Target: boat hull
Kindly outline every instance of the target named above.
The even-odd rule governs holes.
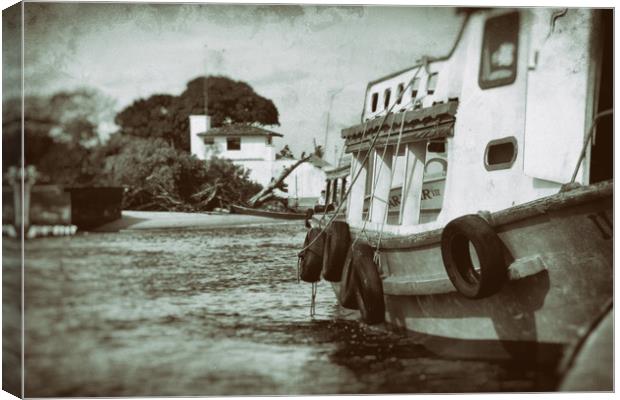
[[[380,272],[382,276],[386,309],[386,322],[393,327],[433,336],[467,340],[478,340],[511,343],[522,342],[568,345],[586,334],[597,317],[610,310],[613,294],[613,218],[612,184],[602,190],[598,187],[567,201],[561,199],[548,208],[544,202],[533,202],[532,209],[521,207],[509,219],[510,210],[490,215],[489,220],[505,246],[504,252],[509,268],[509,279],[498,293],[482,299],[468,299],[454,289],[444,269],[441,253],[440,232],[412,239],[393,237],[380,250]],[[368,234],[353,230],[352,236],[366,242]],[[369,243],[373,243],[371,232]]]
[[[303,220],[307,218],[306,213],[283,212],[255,209],[234,205],[230,206],[231,213],[247,215],[260,216],[272,218],[292,220]]]

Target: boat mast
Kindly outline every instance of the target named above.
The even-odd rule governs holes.
[[[207,119],[208,117],[208,101],[207,80],[208,76],[207,71],[207,58],[208,46],[206,43],[203,45],[204,55],[204,59],[203,57],[204,65],[203,67],[204,69],[203,89],[204,103],[204,114]]]

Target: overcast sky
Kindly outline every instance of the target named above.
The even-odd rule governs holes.
[[[331,93],[337,92],[331,107],[328,147],[329,160],[334,158],[334,145],[340,145],[339,132],[341,128],[359,122],[366,82],[414,64],[421,55],[442,55],[450,48],[463,19],[451,8],[432,8],[393,6],[287,6],[114,3],[79,3],[58,4],[26,3],[25,36],[25,77],[27,93],[45,93],[82,86],[95,87],[116,100],[118,110],[139,98],[158,93],[179,94],[190,79],[205,74],[220,74],[249,83],[259,94],[273,100],[280,113],[281,126],[273,129],[285,135],[275,145],[290,144],[296,154],[312,148],[312,138],[323,144]],[[12,88],[5,86],[6,96]]]

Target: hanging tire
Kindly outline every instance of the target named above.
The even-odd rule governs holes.
[[[362,321],[369,324],[375,324],[384,322],[385,316],[385,310],[384,295],[381,280],[378,269],[373,260],[374,251],[371,246],[364,244],[356,244],[352,250],[352,262],[355,272],[357,286],[356,299],[361,316]]]
[[[500,290],[507,277],[507,266],[503,254],[503,243],[490,225],[484,219],[477,215],[465,215],[448,223],[442,232],[441,241],[441,249],[444,266],[451,281],[457,290],[466,297],[474,299],[490,296]],[[479,268],[474,267],[470,250],[470,242],[473,246],[479,263]]]
[[[349,246],[342,271],[340,282],[340,289],[338,299],[341,305],[346,308],[356,310],[358,309],[356,294],[357,290],[357,277],[353,266],[352,251]]]
[[[311,283],[319,281],[323,263],[324,242],[325,234],[318,228],[311,228],[307,234],[304,243],[304,249],[311,243],[311,245],[300,254],[301,258],[300,273],[300,280]]]
[[[326,231],[323,259],[322,275],[325,280],[332,282],[340,282],[344,265],[348,250],[350,246],[350,235],[348,223],[341,221],[333,221]]]

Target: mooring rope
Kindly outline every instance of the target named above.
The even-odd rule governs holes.
[[[380,134],[383,125],[393,109],[397,105],[398,99],[390,107],[387,113],[383,116],[375,134],[372,139],[368,149],[362,161],[359,165],[363,166],[374,148]],[[301,250],[302,252],[309,248],[316,240],[318,240],[336,218],[342,206],[346,202],[342,201],[336,209],[328,222],[318,235],[306,246]],[[418,75],[423,65],[419,65],[415,73],[398,97],[400,100],[404,94],[411,86]],[[345,194],[344,198],[347,199],[350,194],[355,182],[356,182],[360,175],[364,167],[360,167],[351,182]],[[424,57],[425,62],[429,60]],[[366,124],[363,129],[366,130]]]
[[[575,182],[578,171],[583,160],[589,143],[592,138],[595,129],[599,122],[602,117],[614,114],[613,113],[613,109],[609,109],[596,114],[593,121],[583,145],[579,158],[570,182],[571,184]]]
[[[369,200],[368,213],[366,217],[363,221],[362,229],[359,233],[364,235],[367,241],[371,241],[366,232],[366,226],[368,221],[371,217],[371,212],[374,201],[376,191],[376,187],[378,182],[383,163],[382,162],[379,166],[378,170],[373,170],[372,184],[371,193]],[[393,129],[394,123],[394,117],[391,122],[386,140],[386,144],[383,148],[383,150],[381,158],[384,159],[389,146],[387,144],[391,135]],[[357,241],[361,235],[357,235],[352,245],[352,246],[356,244]],[[390,203],[386,200],[386,206]],[[372,151],[369,149],[369,153]],[[388,195],[389,198],[389,192]]]
[[[310,312],[310,316],[313,317],[316,315],[315,310],[316,301],[317,287],[317,282],[313,282],[311,286],[311,297]]]
[[[389,211],[389,191],[388,194],[388,200],[383,217],[378,240],[373,258],[376,264],[379,268],[381,270],[380,248],[385,225],[388,217]],[[390,173],[389,190],[391,191],[394,175],[396,168],[402,138],[404,129],[405,117],[405,113],[403,113],[403,118],[402,118],[398,137],[397,144],[395,152],[395,161]],[[401,195],[401,202],[402,200],[402,193]]]
[[[302,252],[298,254],[297,271],[297,282],[299,285],[300,281],[301,269],[301,265],[303,258]]]

